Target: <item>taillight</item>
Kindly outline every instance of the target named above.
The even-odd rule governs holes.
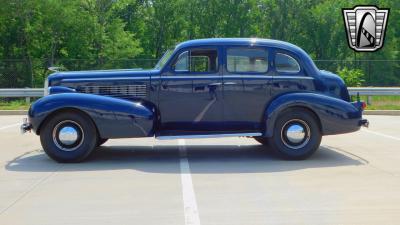
[[[357,100],[359,101],[351,102],[351,103],[353,106],[359,110],[364,110],[367,106],[367,104],[363,101]]]
[[[361,102],[361,108],[364,110],[367,106],[368,105],[364,102]]]

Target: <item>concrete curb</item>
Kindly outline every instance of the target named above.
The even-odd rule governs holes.
[[[29,111],[25,110],[0,110],[0,115],[27,115],[27,112]]]
[[[366,110],[362,113],[365,115],[387,115],[396,116],[400,116],[400,110]],[[28,110],[0,110],[0,115],[27,115]]]
[[[366,110],[362,113],[365,115],[387,115],[396,116],[400,116],[400,110]]]

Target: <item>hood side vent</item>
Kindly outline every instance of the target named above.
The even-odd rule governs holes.
[[[94,86],[96,85],[81,86],[77,88],[77,92],[91,94],[106,96],[110,97],[123,98],[146,98],[147,96],[147,85],[145,84],[139,84],[137,85],[110,85]]]

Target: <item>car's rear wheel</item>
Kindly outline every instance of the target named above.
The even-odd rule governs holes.
[[[60,112],[48,120],[47,120],[41,129],[40,136],[41,143],[44,150],[49,157],[59,162],[78,162],[84,160],[93,150],[96,146],[97,140],[97,133],[96,128],[91,119],[85,114],[76,111]]]
[[[271,146],[273,150],[281,156],[288,159],[304,159],[310,156],[319,148],[322,136],[321,133],[318,120],[310,111],[299,108],[294,108],[285,110],[277,120],[275,124],[273,135],[271,138],[268,138],[268,142]]]

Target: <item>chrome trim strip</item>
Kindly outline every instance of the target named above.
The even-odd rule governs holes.
[[[224,75],[223,78],[251,78],[266,79],[270,79],[274,77],[275,76],[265,75]]]
[[[212,78],[248,78],[267,79],[274,79],[272,78],[279,79],[314,79],[313,77],[305,76],[294,76],[296,75],[291,76],[277,75],[279,76],[261,75],[227,75],[219,76],[221,75],[209,76],[201,76],[203,75],[195,76],[191,75],[189,76],[161,76],[161,79],[185,79],[200,79],[205,78],[203,79]]]
[[[173,76],[161,76],[161,79],[186,79],[184,78],[189,79],[200,79],[205,78],[203,79],[210,78],[221,78],[221,80],[223,76],[219,75],[206,75],[208,76],[201,75],[197,75],[181,76],[177,76],[171,75]]]
[[[231,137],[250,136],[252,137],[257,136],[262,136],[262,133],[256,132],[254,133],[244,133],[218,134],[200,135],[186,135],[168,136],[156,136],[156,139],[163,140],[182,139],[188,139],[207,138],[216,138]]]
[[[218,75],[203,76],[201,75],[191,75],[187,76],[160,76],[161,79],[194,79],[200,79],[205,78],[203,79],[212,78],[248,78],[269,79],[273,78],[280,79],[314,79],[313,77],[305,76],[294,76],[296,75],[290,76],[280,75],[276,76],[264,75],[222,75],[224,76]],[[66,82],[87,81],[91,81],[112,80],[150,80],[150,77],[154,79],[158,79],[158,75],[154,78],[154,76],[145,76],[147,77],[121,77],[99,78],[80,78],[62,79],[62,81]]]
[[[145,84],[126,84],[128,85],[122,84],[124,85],[114,85],[116,86],[110,85],[84,85],[79,87],[88,87],[105,88],[127,88],[136,87],[140,88],[148,86]]]
[[[116,77],[98,78],[78,78],[62,79],[62,81],[66,82],[83,81],[91,81],[108,80],[150,80],[150,76],[145,76],[147,77]]]
[[[284,79],[308,79],[306,80],[310,79],[314,79],[314,77],[304,76],[287,76],[281,75],[283,76],[273,76],[273,78]]]

